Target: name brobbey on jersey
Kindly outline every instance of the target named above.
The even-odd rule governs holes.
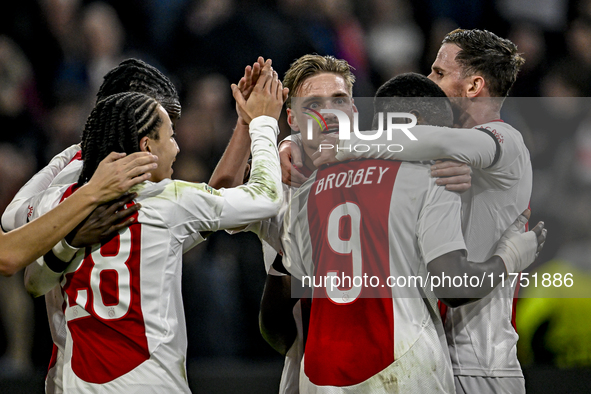
[[[359,184],[364,185],[380,184],[385,173],[391,168],[388,167],[372,166],[370,167],[358,169],[357,171],[349,170],[346,172],[341,172],[337,174],[331,173],[325,177],[318,180],[316,185],[315,194],[317,195],[322,192],[333,188],[333,180],[334,182],[334,188],[338,188],[343,187],[350,188]],[[379,173],[374,170],[378,169]]]

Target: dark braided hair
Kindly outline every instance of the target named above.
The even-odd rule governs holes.
[[[157,140],[159,136],[158,130],[162,122],[158,109],[159,103],[153,98],[142,93],[131,92],[112,95],[97,103],[87,120],[82,137],[83,169],[77,184],[82,185],[90,179],[101,161],[111,152],[124,152],[128,154],[140,151],[139,142],[145,135]]]
[[[105,98],[114,94],[125,92],[138,92],[143,93],[157,100],[164,108],[168,113],[171,118],[180,118],[181,112],[181,107],[177,90],[169,79],[156,68],[138,59],[130,58],[122,62],[104,76],[104,80],[97,94],[97,103]]]

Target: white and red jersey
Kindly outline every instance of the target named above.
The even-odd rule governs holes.
[[[462,226],[468,253],[468,261],[483,262],[492,256],[501,235],[528,206],[532,188],[532,172],[530,156],[520,133],[511,126],[499,120],[477,126],[472,129],[457,129],[428,126],[417,126],[410,129],[418,141],[410,141],[401,133],[393,133],[393,140],[378,139],[371,143],[399,143],[405,147],[401,152],[393,152],[383,149],[379,152],[372,150],[366,153],[344,150],[340,150],[336,157],[342,160],[364,157],[405,160],[431,160],[447,158],[468,163],[473,168],[472,187],[462,195]],[[512,322],[514,314],[514,289],[509,281],[505,281],[504,286],[499,286],[483,300],[456,308],[446,308],[445,327],[455,375],[489,376],[494,377],[523,377],[516,353],[517,333]],[[352,133],[350,141],[341,141],[342,144],[351,146],[362,141]]]
[[[57,362],[52,363],[46,387],[54,392],[139,392],[144,393],[189,392],[185,369],[186,333],[180,283],[182,253],[203,240],[199,232],[241,226],[276,214],[282,200],[278,154],[274,142],[278,131],[276,119],[260,117],[251,121],[250,130],[252,142],[253,166],[251,178],[247,185],[232,189],[215,190],[207,185],[167,180],[157,183],[145,182],[134,189],[139,195],[135,202],[141,202],[142,208],[136,215],[136,222],[107,243],[79,252],[61,278],[62,304],[56,297],[48,309]],[[54,186],[44,192],[35,210],[40,214],[54,207],[63,195],[72,190],[72,186]],[[81,165],[74,162],[64,169],[62,179],[77,179]],[[33,264],[29,278],[43,273],[42,266]],[[37,280],[38,284],[49,287],[45,282]]]
[[[67,186],[77,181],[82,169],[80,146],[74,145],[55,156],[47,166],[37,174],[20,190],[10,205],[12,213],[9,215],[11,223],[18,227],[48,211],[56,206],[63,198],[63,191],[62,186]],[[63,358],[67,335],[65,318],[63,310],[64,300],[62,290],[58,285],[62,274],[51,271],[44,263],[43,256],[25,268],[25,285],[28,291],[35,297],[45,295],[45,302],[53,346],[52,355],[49,365],[45,383],[46,385],[45,391],[49,394],[59,394],[63,392],[62,379]],[[21,212],[23,207],[27,207],[27,215]]]
[[[181,258],[184,239],[193,232],[217,230],[222,202],[219,195],[210,194],[205,186],[172,181],[164,181],[157,184],[148,183],[140,190],[137,200],[143,205],[135,223],[107,243],[79,252],[64,274],[61,285],[64,296],[67,333],[63,370],[63,392],[122,392],[130,389],[139,392],[189,392],[185,369],[185,357],[187,344],[184,313],[181,295]]]
[[[426,165],[378,160],[361,160],[341,163],[320,170],[307,181],[293,197],[290,210],[285,215],[284,265],[292,275],[303,281],[310,276],[317,282],[330,275],[376,278],[371,286],[354,287],[349,284],[333,291],[321,286],[314,288],[300,384],[301,392],[405,392],[414,393],[437,392],[454,392],[452,373],[441,321],[436,310],[436,300],[429,288],[410,284],[411,278],[427,278],[426,263],[448,252],[465,249],[460,222],[461,203],[458,195],[436,186]],[[408,286],[399,287],[388,285],[388,277],[409,279]]]

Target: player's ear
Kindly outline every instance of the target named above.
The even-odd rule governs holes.
[[[140,139],[139,144],[140,151],[145,152],[151,152],[150,143],[151,139],[147,136],[145,136]]]
[[[484,79],[482,76],[476,75],[471,77],[470,78],[470,82],[467,89],[467,97],[472,98],[472,97],[476,97],[482,94],[486,84]]]
[[[418,110],[413,109],[408,112],[412,114],[416,117],[417,121],[417,125],[420,125],[425,124],[424,118]]]
[[[290,108],[288,108],[286,109],[287,113],[287,122],[291,129],[295,131],[300,131],[300,129],[292,109]]]
[[[357,112],[359,112],[358,109],[354,103],[354,99],[353,98],[351,99],[353,112],[359,113]]]

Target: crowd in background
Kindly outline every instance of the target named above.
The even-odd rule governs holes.
[[[530,99],[509,99],[502,117],[521,131],[530,151],[535,174],[532,199],[533,223],[543,219],[549,229],[548,240],[537,266],[549,261],[588,276],[591,239],[591,106],[591,92],[591,1],[543,0],[224,0],[140,0],[114,1],[54,0],[24,0],[3,4],[0,23],[0,213],[21,186],[54,155],[71,144],[78,143],[103,75],[125,58],[138,57],[155,66],[172,79],[181,95],[182,116],[176,127],[181,152],[175,164],[175,178],[206,183],[230,138],[236,118],[230,87],[259,56],[273,59],[273,67],[282,77],[292,61],[306,53],[330,54],[347,60],[356,70],[355,97],[371,97],[381,84],[398,73],[412,71],[428,74],[444,34],[457,27],[487,29],[516,43],[526,62],[510,95]],[[258,333],[258,308],[264,282],[260,244],[253,234],[228,235],[220,232],[185,256],[183,284],[189,337],[189,358],[220,356],[264,359],[274,354]],[[11,278],[0,278],[0,318],[4,340],[0,339],[0,376],[46,366],[52,349],[42,301],[31,302],[22,285],[22,275]],[[548,337],[568,342],[572,334],[552,334],[554,314],[534,327],[528,327],[533,345],[525,347],[523,361],[573,366],[591,364],[591,329],[581,329],[579,351],[587,354],[562,362]],[[282,120],[282,135],[290,134],[288,125]]]

